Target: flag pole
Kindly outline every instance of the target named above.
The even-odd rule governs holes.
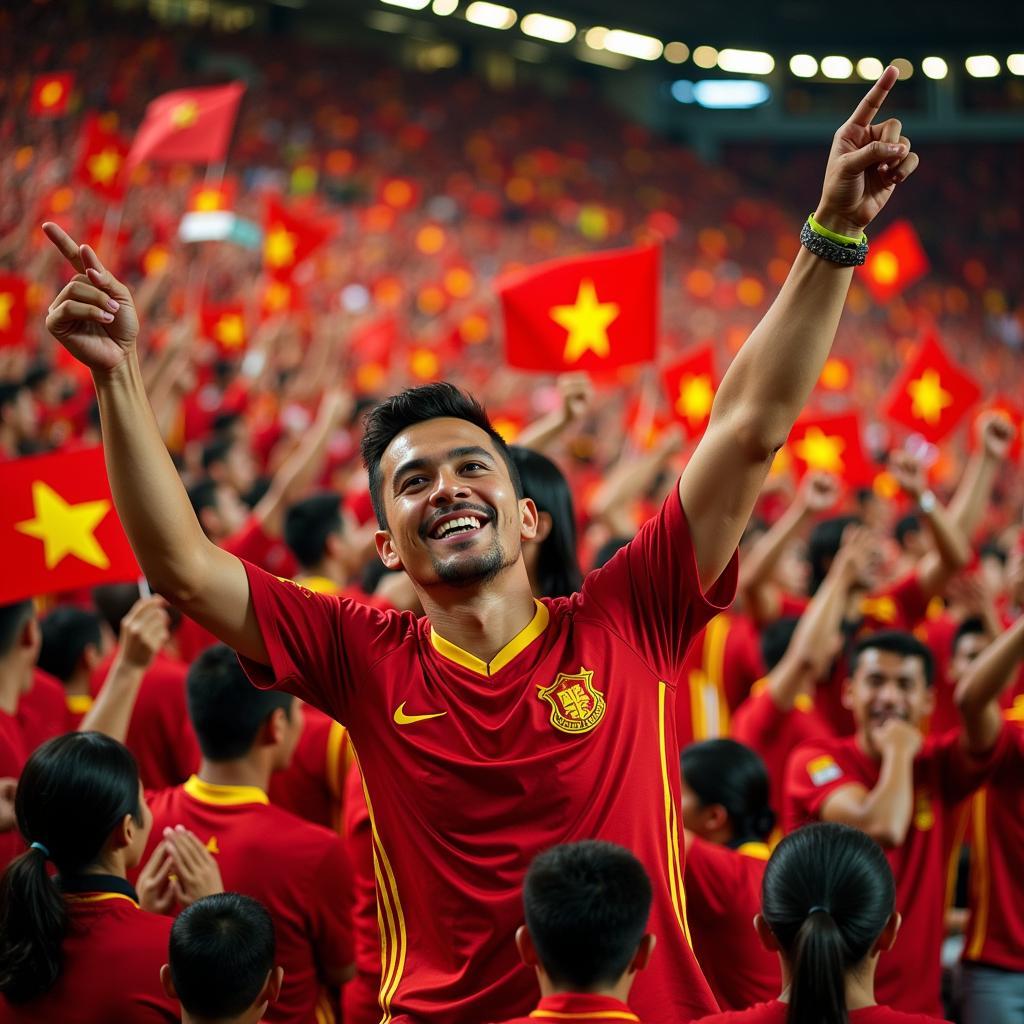
[[[123,199],[118,203],[109,205],[106,209],[99,244],[99,250],[104,261],[117,268],[119,253],[115,255],[112,249],[108,253],[108,243],[117,240],[123,217],[124,203]]]

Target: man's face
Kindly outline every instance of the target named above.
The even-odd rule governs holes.
[[[242,440],[236,440],[228,450],[224,463],[225,472],[224,479],[241,495],[246,495],[256,482],[257,472],[255,461],[247,443]]]
[[[990,640],[986,634],[978,633],[967,633],[958,638],[949,667],[949,677],[952,683],[957,683],[961,680],[973,661],[988,647]]]
[[[219,535],[216,539],[222,539],[235,533],[244,525],[247,515],[247,511],[245,506],[234,489],[226,484],[219,484],[216,489],[216,504],[217,520],[216,524]]]
[[[507,466],[485,431],[470,422],[454,418],[436,418],[414,425],[395,437],[380,460],[382,497],[388,528],[376,534],[377,549],[388,568],[404,568],[414,582],[424,585],[472,586],[487,582],[520,559],[523,540],[533,538],[538,518],[532,500],[517,500]]]
[[[897,653],[868,648],[859,657],[855,671],[844,687],[843,703],[853,714],[858,730],[871,733],[891,718],[898,718],[914,726],[918,726],[933,709],[934,702],[932,690],[927,684],[921,659],[915,656],[905,656]]]

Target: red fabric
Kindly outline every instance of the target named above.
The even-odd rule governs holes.
[[[281,540],[268,534],[257,516],[251,512],[240,529],[221,543],[220,548],[276,575],[292,577],[298,570],[298,566],[292,554],[284,545]]]
[[[876,473],[863,448],[859,418],[854,411],[835,415],[817,416],[809,413],[802,415],[793,428],[786,443],[786,449],[792,456],[800,477],[807,472],[828,472],[841,478],[850,486],[862,486],[870,484]]]
[[[244,305],[240,303],[228,303],[226,304],[205,304],[201,310],[200,321],[202,335],[217,346],[221,358],[231,358],[244,352],[247,340],[247,331]]]
[[[269,197],[267,205],[264,227],[264,268],[271,277],[281,280],[288,280],[297,267],[313,254],[330,236],[331,230],[323,218],[311,216],[286,208],[277,198]]]
[[[914,227],[908,220],[898,220],[890,225],[872,240],[865,264],[858,272],[877,303],[886,303],[904,291],[929,271],[929,262]]]
[[[691,1021],[716,1007],[682,930],[677,814],[679,799],[678,748],[672,726],[674,688],[691,635],[734,597],[736,559],[706,597],[700,593],[695,555],[677,492],[671,493],[662,510],[605,567],[589,574],[579,595],[540,602],[534,621],[507,649],[507,659],[488,672],[455,648],[434,645],[428,620],[405,613],[382,613],[338,596],[317,594],[248,566],[251,598],[273,669],[241,659],[254,682],[295,693],[348,726],[364,772],[384,886],[379,890],[385,934],[384,962],[403,964],[384,978],[384,997],[394,1020],[443,1019],[450,1024],[468,1024],[530,1009],[534,984],[508,940],[521,920],[521,884],[531,857],[555,843],[597,837],[627,846],[645,864],[655,892],[650,924],[662,949],[635,984],[634,1002],[640,1014],[654,1022]],[[436,716],[399,724],[396,714]]]
[[[75,180],[84,185],[99,197],[111,203],[121,203],[128,183],[124,165],[130,145],[124,138],[107,126],[102,118],[95,114],[89,114],[84,121],[74,174]]]
[[[730,1012],[707,1017],[701,1024],[787,1024],[788,1004],[774,1000],[739,1012]],[[883,1005],[849,1011],[850,1024],[944,1024],[941,1017],[928,1016],[915,1013],[907,1014]]]
[[[16,717],[0,711],[0,778],[19,778],[31,749],[27,746],[23,732]],[[0,871],[6,868],[13,859],[25,851],[26,846],[17,828],[4,832],[0,832]]]
[[[47,740],[68,730],[66,697],[63,687],[57,679],[40,669],[34,668],[31,688],[21,695],[18,705],[17,718],[30,752]]]
[[[695,837],[687,851],[685,876],[688,918],[694,951],[715,996],[723,1009],[740,1009],[776,996],[782,987],[778,956],[764,949],[751,922],[760,909],[761,886],[769,850],[764,844],[751,844],[750,848],[731,849]]]
[[[52,1024],[57,1021],[69,1024],[98,1024],[115,1021],[119,1024],[162,1024],[180,1021],[180,1004],[164,995],[159,978],[160,967],[166,963],[171,919],[141,910],[133,900],[119,894],[102,893],[68,897],[69,926],[62,946],[64,966],[53,989],[26,1004],[11,1005],[0,995],[0,1020],[5,1024]]]
[[[76,76],[71,72],[56,72],[36,76],[33,80],[29,99],[28,112],[31,117],[53,118],[62,116],[67,112]]]
[[[640,1019],[627,1004],[611,997],[591,994],[573,993],[561,993],[541,998],[535,1009],[526,1016],[518,1017],[503,1024],[534,1024],[538,1021],[556,1024],[569,1020],[582,1024],[603,1024],[610,1020],[622,1021],[628,1024],[640,1024]]]
[[[27,285],[24,278],[10,273],[0,273],[0,349],[22,345],[25,340],[25,333],[27,314]]]
[[[876,994],[881,1000],[907,1012],[940,1013],[940,951],[944,933],[943,909],[947,869],[946,838],[951,832],[955,806],[983,783],[998,762],[1005,740],[998,743],[989,756],[973,758],[963,749],[958,732],[928,737],[914,764],[915,809],[907,836],[901,846],[885,850],[896,881],[896,908],[903,916],[902,930],[893,949],[881,957],[876,978]],[[820,808],[828,796],[838,789],[855,783],[870,791],[878,783],[880,764],[861,750],[855,737],[806,744],[795,751],[788,764],[783,824],[787,832],[820,817]]]

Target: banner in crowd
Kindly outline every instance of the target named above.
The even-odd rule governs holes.
[[[800,417],[790,434],[785,447],[800,475],[807,471],[829,473],[841,478],[850,486],[865,486],[871,483],[877,471],[862,448],[860,421],[855,413],[848,412],[836,415],[820,416],[809,413]]]
[[[714,364],[714,348],[710,343],[686,354],[663,371],[662,378],[669,405],[675,418],[680,422],[690,438],[697,438],[702,435],[709,421],[712,405],[717,388]]]
[[[860,272],[874,300],[880,304],[885,304],[915,283],[929,271],[929,263],[916,231],[908,220],[900,220],[895,222],[871,240],[869,251],[864,265]]]

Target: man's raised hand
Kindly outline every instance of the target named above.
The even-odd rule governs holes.
[[[139,325],[131,293],[102,264],[93,249],[87,245],[80,245],[56,224],[48,222],[43,224],[43,232],[77,272],[71,282],[61,290],[49,307],[46,322],[47,329],[73,356],[93,371],[108,371],[121,364],[135,346]]]
[[[902,134],[902,123],[893,117],[876,125],[872,123],[898,76],[896,68],[890,65],[874,84],[849,118],[836,132],[827,164],[821,199],[814,218],[826,228],[851,237],[858,237],[883,208],[898,183],[907,179],[917,167],[920,158],[911,151],[910,140]]]

